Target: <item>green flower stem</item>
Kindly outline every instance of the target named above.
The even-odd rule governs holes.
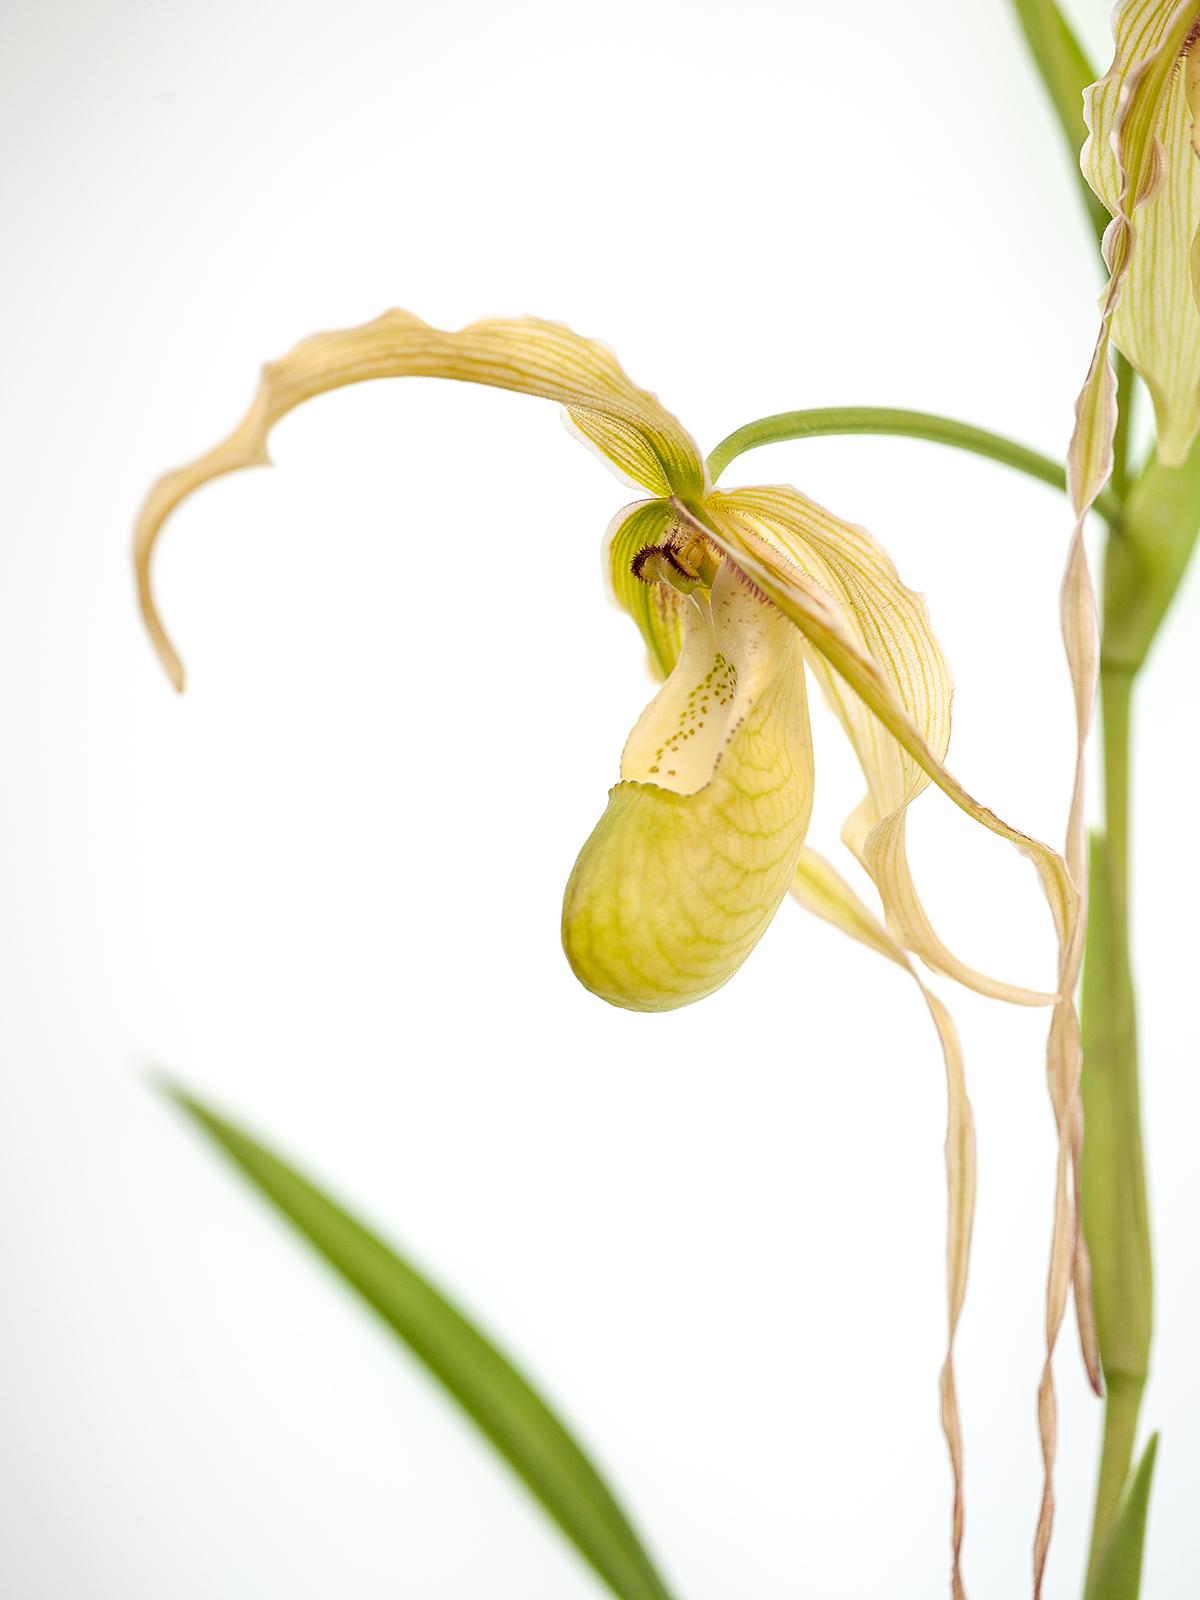
[[[1104,746],[1105,832],[1092,837],[1090,899],[1081,1006],[1084,1060],[1081,1084],[1086,1126],[1081,1184],[1083,1226],[1092,1262],[1097,1328],[1107,1391],[1104,1434],[1088,1570],[1089,1586],[1096,1581],[1130,1468],[1152,1334],[1152,1264],[1140,1122],[1135,998],[1129,953],[1128,900],[1129,760],[1132,697],[1135,680],[1184,574],[1200,527],[1200,448],[1194,448],[1183,467],[1166,468],[1153,456],[1128,494],[1123,517],[1111,526],[1105,555],[1101,703]],[[1120,436],[1116,458],[1120,470],[1127,435]],[[1129,381],[1121,372],[1127,405]]]
[[[1089,919],[1081,1007],[1084,1059],[1081,1087],[1086,1125],[1081,1184],[1082,1215],[1093,1266],[1096,1320],[1106,1387],[1105,1426],[1088,1568],[1090,1584],[1108,1539],[1130,1468],[1152,1334],[1152,1267],[1140,1124],[1135,1001],[1129,956],[1127,903],[1128,755],[1133,671],[1105,667],[1101,677],[1105,786],[1105,832],[1091,839]]]
[[[919,438],[967,451],[1001,462],[1064,492],[1067,486],[1064,466],[1000,435],[933,414],[882,407],[836,407],[780,413],[749,423],[728,436],[710,454],[707,467],[714,483],[738,455],[763,445],[825,435],[878,434]],[[1121,516],[1121,502],[1110,490],[1103,490],[1095,502],[1095,510],[1111,524]]]

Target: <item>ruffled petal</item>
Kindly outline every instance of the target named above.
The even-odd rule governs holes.
[[[842,520],[791,488],[749,488],[711,496],[705,506],[749,536],[780,549],[813,582],[837,614],[842,632],[874,662],[940,764],[948,747],[953,686],[948,666],[930,625],[923,597],[903,585],[886,551],[863,529]],[[917,894],[905,850],[906,807],[929,785],[930,773],[891,733],[824,652],[809,639],[808,661],[856,751],[868,784],[868,794],[847,820],[842,837],[879,889],[890,934],[929,967],[991,997],[1026,1006],[1051,1004],[1054,996],[1000,982],[963,964],[939,939]]]
[[[707,483],[704,462],[692,438],[652,394],[633,385],[605,345],[579,337],[561,325],[530,318],[482,320],[456,333],[437,330],[407,312],[395,310],[357,328],[311,336],[280,361],[266,365],[258,394],[242,423],[221,445],[188,466],[165,475],[153,488],[139,516],[135,538],[135,560],[143,615],[162,661],[177,688],[183,687],[183,668],[158,618],[149,578],[153,546],[166,516],[189,493],[207,480],[242,467],[268,464],[267,439],[273,425],[297,404],[332,389],[373,378],[411,376],[450,378],[539,396],[562,403],[578,434],[627,478],[655,495],[702,495]]]
[[[570,964],[584,986],[612,1004],[642,1012],[674,1009],[709,995],[732,977],[761,937],[791,883],[812,810],[813,762],[800,640],[789,622],[731,561],[724,561],[712,582],[711,599],[699,588],[688,602],[685,639],[678,665],[632,731],[621,760],[621,782],[611,791],[607,810],[581,851],[564,894],[562,938]]]
[[[1103,1393],[1090,1291],[1090,1270],[1076,1203],[1083,1122],[1078,1093],[1080,1050],[1074,995],[1082,958],[1086,877],[1082,863],[1083,750],[1091,707],[1098,653],[1095,614],[1081,534],[1086,505],[1079,511],[1061,598],[1062,622],[1076,702],[1079,742],[1065,858],[1046,845],[1015,830],[971,797],[945,766],[937,750],[902,699],[897,677],[861,647],[829,594],[742,518],[727,514],[714,496],[691,513],[713,543],[733,556],[803,632],[810,645],[853,690],[912,759],[969,817],[1014,844],[1033,862],[1054,923],[1059,949],[1057,984],[1047,1048],[1047,1074],[1060,1140],[1047,1301],[1047,1356],[1039,1393],[1039,1423],[1045,1466],[1044,1491],[1034,1546],[1035,1592],[1039,1596],[1053,1517],[1052,1471],[1057,1440],[1051,1357],[1073,1284],[1082,1350],[1094,1390]]]

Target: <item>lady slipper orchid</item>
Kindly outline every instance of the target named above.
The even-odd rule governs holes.
[[[623,478],[654,496],[622,511],[608,532],[607,561],[614,597],[638,623],[664,687],[632,731],[606,813],[581,852],[567,887],[562,936],[572,966],[585,985],[612,1003],[642,1010],[671,1009],[710,994],[737,972],[792,884],[811,812],[813,779],[804,662],[833,704],[862,765],[870,792],[846,824],[845,839],[879,889],[893,937],[932,967],[986,994],[1024,1004],[1048,1004],[1054,997],[996,982],[962,964],[938,939],[915,891],[904,849],[904,812],[932,778],[974,817],[1034,856],[1062,920],[1075,892],[1055,853],[1008,828],[967,796],[942,765],[950,732],[951,678],[921,598],[902,584],[888,556],[870,536],[787,487],[715,491],[694,440],[654,396],[632,384],[607,348],[545,321],[495,319],[447,334],[400,310],[361,327],[312,337],[267,369],[252,408],[235,432],[211,453],[158,481],[142,512],[136,535],[136,563],[143,614],[167,672],[182,689],[183,669],[159,619],[150,584],[151,553],[166,516],[190,491],[219,474],[269,461],[265,444],[273,423],[302,401],[342,385],[382,376],[438,376],[524,392],[560,402],[570,427]]]
[[[1096,1376],[1086,1266],[1070,1182],[1078,1040],[1073,998],[1082,930],[1079,876],[1057,852],[1011,828],[970,796],[943,764],[950,736],[951,677],[920,596],[902,584],[889,557],[870,535],[786,486],[716,490],[694,440],[654,396],[633,384],[606,348],[545,320],[494,320],[445,333],[400,310],[363,326],[307,339],[280,362],[269,364],[247,417],[217,449],[158,481],[143,508],[136,532],[135,558],[143,615],[171,681],[182,690],[183,669],[158,616],[149,579],[152,551],[166,516],[194,488],[223,473],[268,462],[266,442],[273,423],[302,401],[345,384],[386,376],[435,376],[518,391],[559,402],[570,429],[646,496],[620,512],[608,530],[604,555],[613,598],[636,621],[663,687],[632,728],[607,808],[576,861],[563,898],[562,939],[571,966],[586,988],[615,1005],[646,1011],[670,1010],[709,995],[736,974],[790,888],[804,906],[918,977],[909,955],[978,992],[1022,1005],[1054,1005],[1048,1065],[1063,1139],[1052,1251],[1052,1286],[1075,1279],[1085,1353]],[[906,809],[932,781],[980,825],[1016,845],[1034,864],[1060,940],[1056,993],[1039,993],[999,982],[966,966],[938,939],[917,893],[905,851]],[[942,1375],[942,1419],[955,1476],[953,1594],[961,1597],[962,1457],[950,1351],[965,1287],[974,1197],[974,1143],[958,1042],[945,1006],[921,984],[942,1042],[948,1084],[948,1351]],[[811,672],[851,740],[869,791],[844,825],[843,838],[879,891],[882,923],[806,842],[814,780],[805,673]],[[1077,694],[1082,731],[1089,707]],[[1078,685],[1087,669],[1073,658]]]
[[[1123,0],[1114,13],[1115,56],[1109,72],[1084,93],[1084,117],[1091,132],[1080,157],[1084,177],[1114,217],[1104,237],[1104,255],[1111,277],[1103,297],[1101,326],[1088,376],[1076,406],[1077,421],[1067,471],[1077,506],[1089,506],[1113,468],[1112,440],[1117,420],[1116,383],[1107,355],[1110,338],[1146,383],[1155,407],[1159,458],[1165,466],[1181,465],[1200,426],[1200,141],[1195,126],[1200,110],[1200,3],[1196,0]]]

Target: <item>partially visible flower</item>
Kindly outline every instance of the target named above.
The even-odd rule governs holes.
[[[1114,13],[1115,56],[1110,71],[1084,94],[1084,116],[1091,133],[1081,153],[1083,175],[1114,217],[1104,237],[1104,254],[1111,278],[1102,301],[1102,325],[1089,374],[1077,406],[1077,425],[1069,462],[1076,502],[1090,504],[1112,468],[1112,438],[1117,418],[1115,385],[1106,350],[1110,338],[1144,380],[1155,406],[1159,457],[1166,466],[1181,465],[1200,426],[1200,165],[1194,128],[1200,103],[1200,0],[1125,0]]]
[[[341,385],[381,376],[437,375],[558,400],[575,432],[625,479],[650,496],[622,510],[609,529],[605,557],[614,597],[638,624],[663,687],[632,730],[606,811],[579,855],[563,898],[563,943],[574,971],[588,988],[614,1004],[640,1010],[669,1010],[708,995],[737,972],[790,888],[808,908],[913,972],[907,953],[980,992],[1025,1005],[1055,1004],[1050,1062],[1070,1059],[1080,900],[1073,875],[1057,852],[1017,832],[971,798],[943,765],[950,734],[951,678],[920,597],[902,584],[888,556],[870,536],[786,486],[717,491],[694,441],[654,396],[634,386],[605,347],[536,319],[488,321],[448,334],[394,310],[362,328],[315,336],[269,367],[249,414],[228,440],[200,460],[163,478],[152,490],[137,526],[136,562],[143,613],[160,655],[178,689],[184,674],[156,611],[150,584],[151,553],[165,517],[190,490],[221,473],[268,461],[266,442],[272,424],[301,401]],[[937,938],[914,887],[905,849],[906,808],[933,781],[975,821],[1014,844],[1034,862],[1061,943],[1057,993],[1041,994],[996,982],[962,964]],[[813,764],[805,686],[806,669],[812,672],[854,746],[869,792],[844,825],[843,838],[880,891],[885,927],[805,842],[812,802]],[[965,1284],[974,1188],[973,1142],[957,1041],[945,1007],[925,990],[945,1053],[950,1104],[948,1281],[951,1343]],[[942,1380],[944,1424],[955,1473],[954,1590],[960,1596],[961,1454],[950,1356]],[[1054,1272],[1070,1274],[1079,1256],[1069,1194],[1056,1213]],[[1066,1103],[1056,1099],[1062,1129],[1069,1125]]]

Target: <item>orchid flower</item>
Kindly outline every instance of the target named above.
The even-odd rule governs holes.
[[[275,422],[304,399],[367,378],[410,375],[453,378],[557,400],[572,431],[644,497],[617,514],[604,541],[610,593],[637,623],[662,687],[632,729],[606,810],[580,853],[565,892],[562,931],[567,958],[583,985],[613,1004],[637,1010],[670,1010],[708,995],[735,975],[791,888],[807,907],[916,975],[909,956],[983,994],[1024,1005],[1054,1005],[1051,1079],[1070,1080],[1082,882],[1057,852],[1011,828],[967,794],[944,764],[950,733],[951,677],[921,597],[903,585],[888,555],[871,536],[787,486],[717,490],[695,442],[654,396],[633,384],[607,349],[552,323],[531,319],[482,321],[453,334],[436,330],[406,312],[392,311],[360,328],[314,336],[268,367],[247,417],[222,445],[154,486],[137,525],[136,564],[143,614],[167,672],[181,690],[184,671],[158,616],[150,583],[151,552],[167,514],[193,489],[222,473],[269,461],[265,444]],[[993,980],[958,961],[935,933],[912,880],[905,849],[906,809],[932,781],[979,824],[1017,846],[1035,865],[1059,938],[1060,962],[1055,994],[1038,993]],[[834,709],[861,764],[869,792],[845,823],[842,837],[880,892],[882,923],[806,842],[815,779],[805,686],[809,671]],[[946,1008],[923,986],[945,1054],[950,1106],[948,1138],[950,1345],[965,1287],[974,1189],[973,1135],[957,1039]],[[942,1376],[942,1410],[955,1475],[954,1586],[958,1596],[962,1460],[950,1353]],[[1069,1276],[1078,1266],[1078,1233],[1061,1164],[1052,1271]]]
[[[1067,465],[1077,503],[1090,503],[1112,469],[1112,439],[1117,419],[1115,380],[1106,355],[1110,338],[1146,383],[1155,407],[1159,458],[1165,466],[1181,465],[1200,426],[1200,172],[1195,120],[1200,111],[1200,6],[1197,0],[1125,0],[1114,13],[1115,57],[1110,71],[1084,94],[1084,114],[1090,134],[1080,157],[1085,178],[1113,216],[1102,247],[1111,278],[1102,300],[1102,323],[1090,370],[1076,408],[1077,424]]]
[[[811,813],[813,770],[803,665],[806,661],[846,730],[866,775],[869,793],[847,822],[844,837],[879,889],[892,936],[933,968],[980,992],[1023,1005],[1049,1004],[1054,997],[998,982],[960,963],[937,938],[916,892],[905,855],[904,813],[931,778],[977,820],[1027,850],[1043,874],[1059,919],[1068,916],[1075,892],[1055,853],[1009,828],[969,798],[943,766],[950,730],[951,677],[920,596],[903,586],[889,557],[871,537],[788,487],[715,491],[695,442],[654,396],[634,386],[605,347],[538,319],[494,320],[446,334],[396,310],[361,328],[313,337],[267,370],[249,415],[229,439],[202,459],[160,480],[138,522],[136,560],[143,614],[168,673],[180,689],[184,673],[155,608],[149,574],[153,546],[167,513],[191,490],[218,474],[267,461],[266,438],[275,421],[303,400],[344,384],[389,375],[439,375],[557,399],[572,430],[626,480],[652,495],[619,513],[606,538],[606,563],[614,598],[637,622],[663,686],[630,735],[607,811],[581,853],[566,892],[562,933],[568,956],[580,980],[603,998],[631,1009],[668,1010],[706,996],[733,976],[764,931],[793,881]]]

